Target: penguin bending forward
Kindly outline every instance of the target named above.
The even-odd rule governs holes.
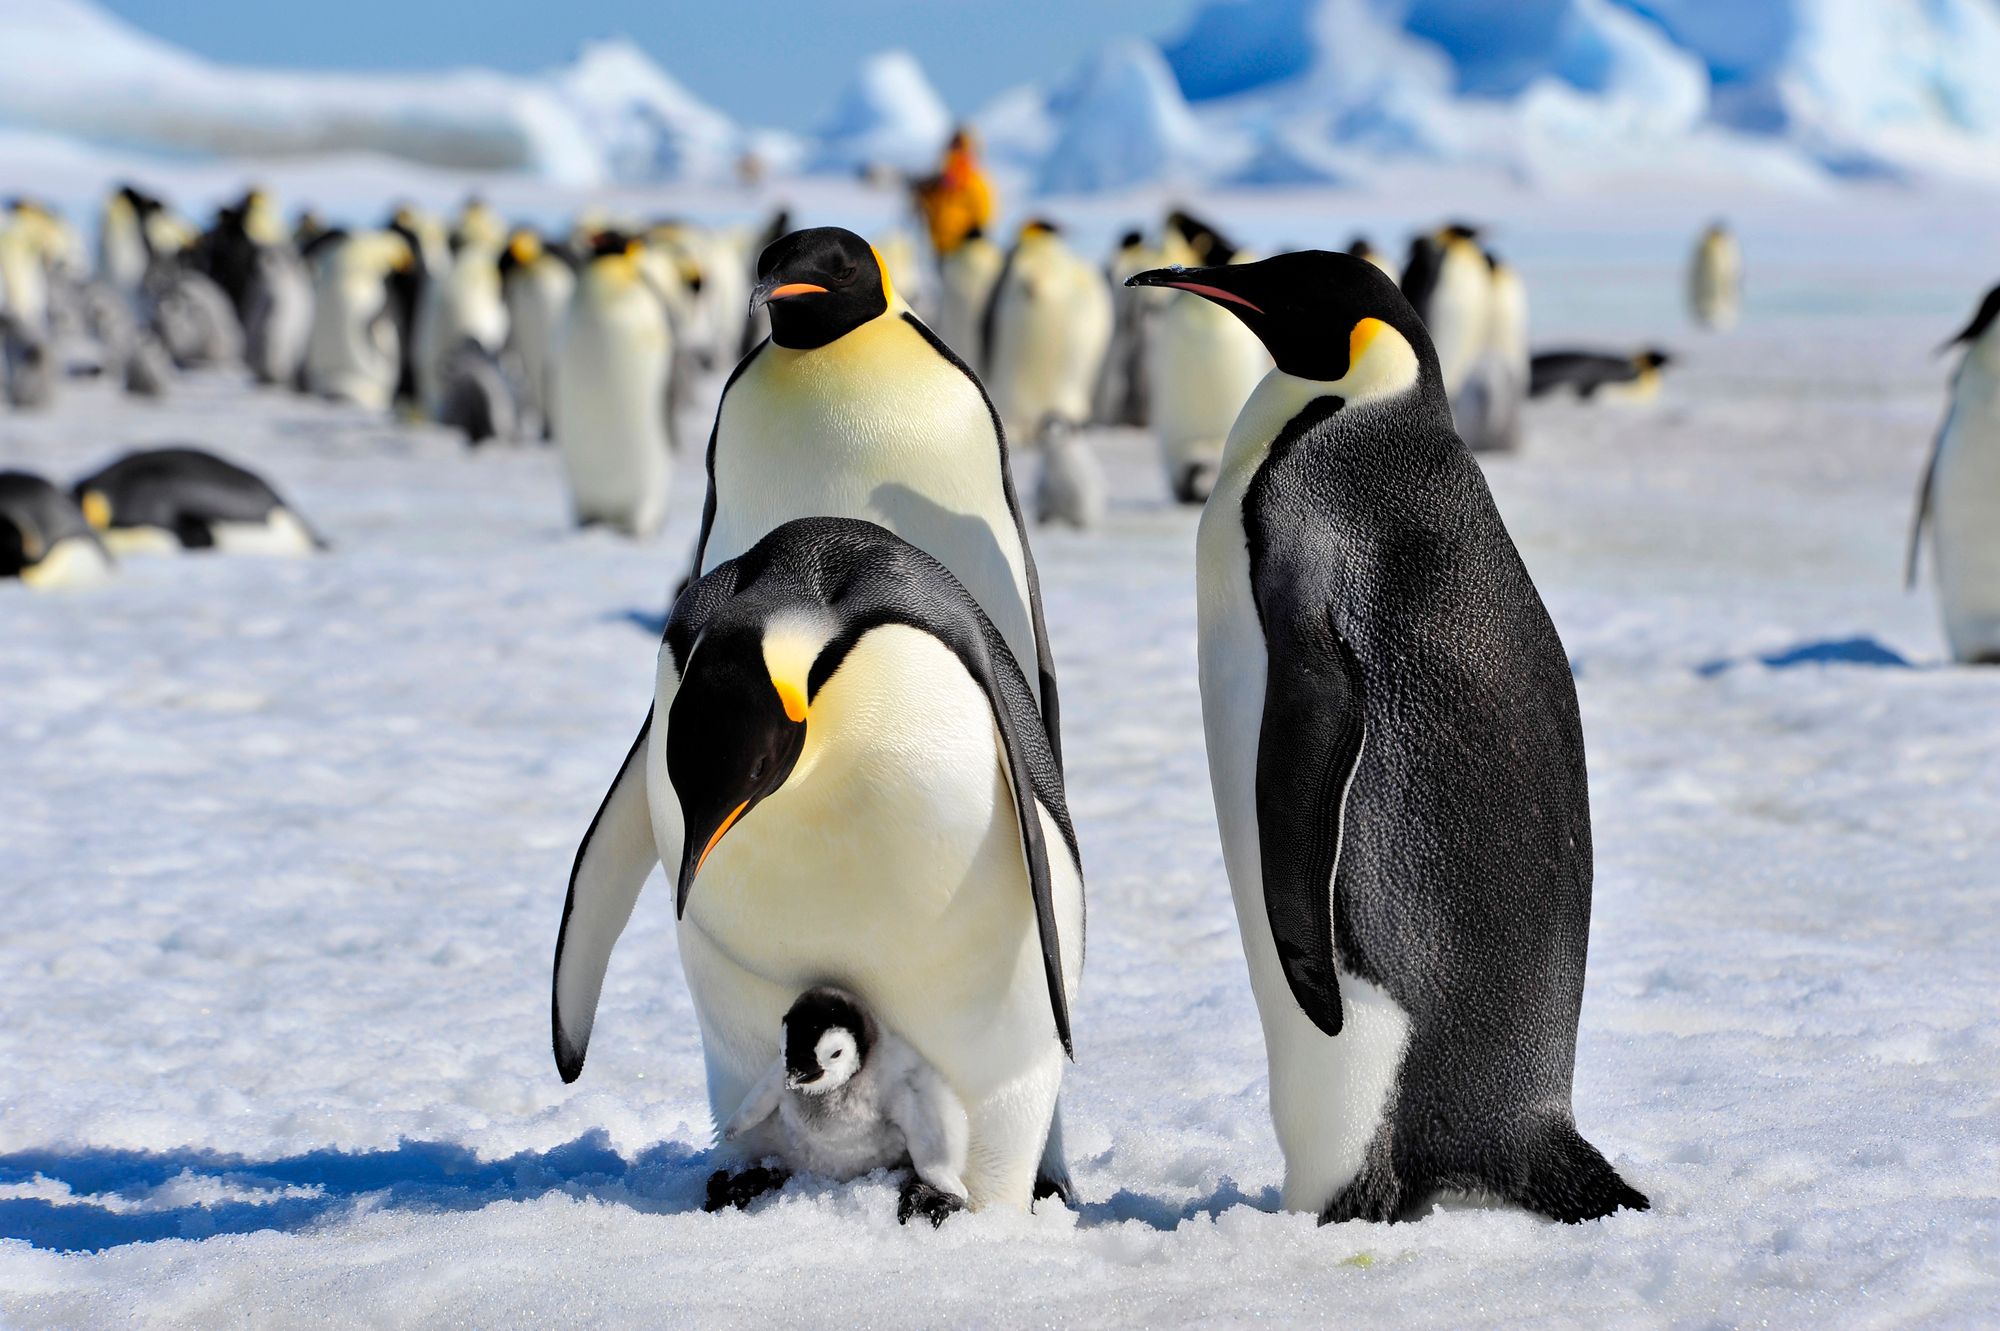
[[[783,236],[761,254],[752,305],[769,309],[772,333],[739,364],[723,392],[707,452],[708,486],[694,568],[696,577],[739,555],[778,525],[795,518],[822,515],[862,518],[880,524],[944,564],[994,623],[1024,670],[1043,714],[1051,745],[1060,756],[1058,702],[1035,565],[1008,465],[1006,437],[979,378],[899,298],[871,245],[852,231],[820,227]]]
[[[1277,365],[1252,394],[1232,432],[1198,534],[1199,663],[1210,769],[1227,867],[1267,1045],[1272,1111],[1286,1162],[1284,1204],[1330,1220],[1398,1218],[1435,1190],[1488,1190],[1555,1219],[1577,1221],[1647,1204],[1576,1131],[1570,1107],[1574,1049],[1583,988],[1592,870],[1583,736],[1567,656],[1472,457],[1455,434],[1434,348],[1417,314],[1382,271],[1353,255],[1306,251],[1240,266],[1155,270],[1132,280],[1196,293],[1241,319],[1269,348]]]
[[[112,560],[98,536],[69,496],[43,478],[24,471],[0,471],[0,579],[17,578],[29,587],[42,590],[88,586],[102,580],[113,570]]]
[[[1945,346],[1968,348],[1951,380],[1950,407],[1924,471],[1911,528],[1906,572],[1908,583],[1914,586],[1925,522],[1929,518],[1943,627],[1954,660],[1968,664],[2000,664],[2000,285],[1989,291],[1969,324]]]
[[[1083,947],[1083,881],[1060,772],[1027,683],[997,628],[941,563],[870,522],[818,517],[786,523],[691,585],[676,602],[663,638],[653,707],[577,853],[557,943],[551,1000],[554,1055],[565,1082],[580,1074],[610,953],[656,861],[675,886],[680,954],[701,1029],[714,1122],[730,1124],[777,1057],[780,1021],[801,989],[831,982],[860,995],[944,1080],[968,1116],[964,1189],[969,1206],[1029,1207],[1051,1129]],[[751,1134],[738,1142],[746,1164],[776,1145]]]

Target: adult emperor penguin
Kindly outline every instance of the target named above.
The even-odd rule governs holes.
[[[379,410],[389,407],[397,383],[401,359],[399,323],[390,281],[413,267],[415,258],[406,238],[390,231],[335,232],[318,237],[306,255],[313,277],[313,319],[308,338],[303,373],[309,392]]]
[[[966,1110],[970,1137],[964,1179],[969,1205],[1026,1208],[1034,1195],[1070,1038],[1069,1020],[1083,955],[1083,884],[1060,773],[1029,687],[999,631],[941,563],[870,522],[820,517],[785,523],[692,584],[673,607],[659,655],[655,702],[577,854],[558,938],[551,988],[555,1062],[566,1082],[580,1074],[610,953],[655,863],[664,864],[676,892],[680,953],[701,1031],[715,1123],[729,1123],[777,1056],[780,1021],[800,990],[829,982],[857,994],[943,1077]],[[735,1143],[747,1164],[774,1145],[753,1132]]]
[[[1970,323],[1945,346],[1967,348],[1951,382],[1950,407],[1925,469],[1911,529],[1907,576],[1914,586],[1923,527],[1929,518],[1943,627],[1954,659],[1960,663],[2000,664],[2000,285],[1987,293]]]
[[[1093,419],[1100,424],[1145,427],[1148,392],[1145,374],[1145,349],[1148,330],[1164,295],[1155,289],[1126,287],[1125,280],[1134,274],[1172,262],[1147,242],[1143,232],[1135,229],[1123,233],[1105,267],[1112,288],[1113,332],[1093,398]]]
[[[1473,451],[1511,451],[1519,446],[1522,409],[1531,380],[1531,355],[1528,343],[1528,310],[1525,286],[1512,266],[1490,251],[1486,253],[1490,281],[1487,333],[1454,409],[1455,420],[1462,439]]]
[[[1024,224],[993,293],[983,329],[981,373],[1009,438],[1027,441],[1049,417],[1080,426],[1091,419],[1092,395],[1110,342],[1113,314],[1109,288],[1102,271],[1069,248],[1055,224],[1039,218]]]
[[[1457,413],[1459,398],[1467,378],[1488,337],[1491,285],[1490,268],[1478,243],[1478,230],[1455,222],[1414,240],[1401,281],[1401,290],[1424,323],[1437,352],[1446,395]]]
[[[72,492],[83,515],[103,536],[106,544],[119,553],[157,553],[213,549],[221,552],[298,556],[325,549],[327,544],[263,478],[209,452],[183,446],[134,451],[76,482]]]
[[[1718,220],[1706,228],[1699,240],[1690,264],[1689,283],[1690,312],[1698,325],[1717,331],[1725,331],[1734,326],[1739,314],[1742,259],[1738,242],[1725,224]]]
[[[972,229],[958,246],[939,260],[938,334],[945,344],[969,364],[977,365],[980,355],[980,332],[985,312],[1006,261],[1006,253],[979,228]]]
[[[1153,271],[1134,280],[1189,291],[1229,311],[1266,342],[1277,362],[1236,423],[1197,538],[1200,678],[1212,781],[1228,871],[1267,1045],[1273,1115],[1286,1162],[1284,1204],[1331,1220],[1397,1218],[1437,1189],[1485,1189],[1566,1222],[1648,1205],[1575,1130],[1571,1107],[1574,1048],[1584,977],[1592,871],[1583,737],[1566,653],[1470,455],[1454,433],[1435,352],[1417,314],[1382,272],[1352,255],[1306,251],[1237,267]]]
[[[499,265],[501,244],[488,239],[489,228],[484,225],[460,232],[458,247],[449,262],[431,271],[418,300],[415,330],[417,341],[416,378],[419,400],[425,415],[431,419],[443,419],[446,398],[452,387],[446,364],[469,342],[490,357],[499,355],[508,334],[508,309],[503,296]]]
[[[498,263],[508,316],[508,348],[518,366],[522,387],[522,405],[544,439],[552,436],[552,403],[555,351],[576,283],[575,270],[562,251],[546,246],[535,232],[523,229],[513,233]]]
[[[601,523],[643,539],[655,534],[666,513],[671,463],[667,423],[668,379],[673,348],[666,307],[641,268],[642,242],[608,231],[595,240],[595,252],[578,275],[556,357],[553,392],[555,434],[577,522],[584,525]]]
[[[103,579],[112,571],[112,561],[100,539],[71,497],[43,478],[23,471],[0,471],[0,579],[16,578],[39,591],[87,586]]]
[[[1273,364],[1263,344],[1235,318],[1203,301],[1172,301],[1161,310],[1148,334],[1146,379],[1150,395],[1148,411],[1169,489],[1178,502],[1197,505],[1205,501],[1213,484],[1231,427],[1244,403]],[[1206,256],[1207,263],[1222,265],[1238,261],[1238,250],[1217,232],[1178,213],[1170,220],[1169,237],[1179,240],[1181,253]]]
[[[739,364],[724,391],[707,451],[708,487],[695,563],[697,576],[742,553],[771,529],[793,518],[821,515],[863,518],[883,525],[946,565],[988,614],[1027,674],[1059,756],[1058,702],[1035,568],[1010,473],[1004,431],[980,381],[954,353],[900,301],[869,243],[849,230],[821,228],[790,233],[761,254],[753,303],[770,309],[772,335]]]

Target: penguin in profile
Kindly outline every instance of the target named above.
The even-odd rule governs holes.
[[[1485,255],[1489,270],[1488,326],[1484,342],[1453,411],[1459,435],[1473,452],[1513,451],[1519,446],[1522,410],[1531,380],[1531,355],[1528,343],[1528,311],[1525,287],[1516,271],[1489,250]]]
[[[313,319],[307,342],[303,378],[310,393],[378,410],[389,408],[399,377],[402,358],[397,280],[411,272],[416,259],[405,236],[388,231],[330,231],[317,238],[305,254],[313,276]]]
[[[1243,404],[1273,364],[1263,344],[1235,318],[1205,302],[1177,300],[1164,304],[1147,338],[1147,382],[1152,396],[1148,409],[1169,491],[1179,503],[1194,505],[1204,502],[1212,488],[1231,426]],[[1185,260],[1223,266],[1250,258],[1218,231],[1182,212],[1169,218],[1169,237]]]
[[[1539,398],[1565,389],[1586,402],[1601,396],[1611,401],[1646,402],[1658,397],[1662,369],[1674,360],[1670,354],[1654,347],[1630,355],[1568,349],[1534,354],[1530,361],[1529,396]]]
[[[19,409],[37,409],[48,405],[54,396],[56,375],[55,357],[49,338],[9,312],[0,312],[0,386],[9,405]]]
[[[1058,701],[1035,566],[1010,472],[1001,421],[977,376],[903,304],[869,242],[844,228],[821,228],[791,233],[763,251],[751,304],[769,309],[772,335],[739,364],[723,392],[707,452],[708,487],[694,570],[697,576],[740,554],[773,528],[794,518],[823,515],[862,518],[882,525],[946,565],[991,618],[1030,678],[1053,747],[1060,753]]]
[[[776,1138],[783,1171],[759,1166],[733,1174],[719,1170],[708,1180],[706,1211],[744,1206],[757,1195],[782,1185],[793,1170],[845,1182],[876,1170],[910,1168],[897,1209],[901,1224],[921,1215],[935,1226],[966,1205],[968,1127],[965,1110],[949,1083],[908,1043],[878,1022],[857,995],[824,984],[804,992],[784,1015],[780,1038],[782,1052],[721,1131],[724,1142],[736,1143],[759,1131]]]
[[[1485,1189],[1557,1220],[1578,1221],[1648,1204],[1575,1129],[1570,1099],[1591,904],[1592,857],[1583,736],[1568,658],[1473,459],[1455,434],[1437,357],[1422,321],[1388,276],[1352,255],[1303,251],[1243,266],[1148,272],[1133,280],[1190,292],[1239,318],[1268,345],[1277,364],[1242,409],[1201,522],[1197,548],[1200,681],[1210,769],[1224,854],[1267,1046],[1272,1111],[1286,1163],[1284,1205],[1331,1220],[1398,1218],[1438,1190]]]
[[[245,299],[244,334],[246,359],[258,380],[264,384],[290,386],[300,381],[313,326],[313,293],[311,276],[304,262],[287,241],[259,246],[252,258]]]
[[[2000,285],[1989,290],[1969,323],[1941,349],[1967,348],[1951,379],[1949,408],[1924,470],[1911,527],[1906,573],[1907,583],[1914,587],[1925,523],[1929,520],[1943,626],[1954,661],[1965,664],[2000,664]]]
[[[676,895],[680,957],[700,1024],[714,1121],[730,1123],[781,1054],[776,1035],[793,994],[827,982],[856,993],[943,1079],[968,1116],[964,1194],[969,1207],[1028,1208],[1039,1193],[1083,954],[1083,881],[1060,771],[1030,687],[998,629],[940,562],[870,522],[815,517],[783,524],[692,584],[676,601],[664,635],[652,708],[576,855],[556,949],[551,1013],[555,1060],[565,1082],[580,1075],[610,954],[656,862]],[[771,1143],[754,1133],[726,1145],[751,1164]]]
[[[72,492],[81,513],[117,553],[172,553],[184,550],[216,550],[226,552],[302,557],[328,546],[264,479],[245,469],[205,451],[185,446],[134,451],[76,482]]]
[[[1478,243],[1479,229],[1462,223],[1452,223],[1413,241],[1400,288],[1425,324],[1437,352],[1448,399],[1453,403],[1455,418],[1464,385],[1487,340],[1490,321],[1491,277],[1488,262]]]
[[[938,334],[945,344],[969,364],[981,369],[981,331],[984,315],[1006,262],[1006,253],[979,228],[973,228],[957,246],[939,260]]]
[[[90,586],[106,578],[114,568],[110,554],[71,497],[43,478],[23,471],[0,471],[0,579],[15,578],[38,591]]]
[[[1008,436],[1023,440],[1031,438],[1043,420],[1051,416],[1080,426],[1092,417],[1092,395],[1110,343],[1113,314],[1109,288],[1101,271],[1071,250],[1055,223],[1039,218],[1024,224],[994,290],[982,332],[982,374]]]
[[[643,243],[616,232],[601,233],[578,276],[556,356],[553,399],[555,436],[578,524],[603,524],[640,539],[651,538],[665,518],[672,461],[667,426],[668,380],[674,350],[665,304],[641,267]]]
[[[1738,243],[1726,224],[1718,220],[1705,229],[1698,242],[1690,263],[1688,293],[1691,316],[1698,325],[1716,331],[1726,331],[1734,326],[1740,314],[1742,267],[1742,257]]]
[[[767,249],[793,230],[791,214],[788,208],[780,207],[767,222],[762,232],[750,246],[744,274],[748,283],[754,284],[756,261]],[[740,362],[770,336],[769,308],[752,300],[749,305],[743,323],[742,339],[737,358]],[[974,312],[975,328],[978,311],[984,308],[983,300]]]
[[[547,246],[535,232],[523,229],[513,233],[498,263],[509,328],[507,347],[519,370],[522,415],[543,438],[552,438],[553,381],[557,347],[576,284],[576,270],[562,250]]]

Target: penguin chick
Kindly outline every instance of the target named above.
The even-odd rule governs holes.
[[[1053,414],[1045,417],[1037,433],[1037,447],[1043,458],[1035,499],[1037,523],[1063,522],[1079,530],[1092,530],[1101,524],[1106,508],[1105,481],[1102,466],[1073,423]]]
[[[802,993],[785,1015],[781,1028],[782,1052],[723,1129],[726,1142],[742,1139],[776,1116],[780,1155],[786,1168],[846,1181],[878,1169],[910,1166],[915,1174],[904,1186],[897,1214],[901,1223],[921,1214],[935,1226],[966,1205],[967,1116],[961,1102],[937,1071],[909,1044],[879,1024],[854,994],[828,985]],[[733,1178],[724,1170],[709,1179],[709,1210],[748,1204],[743,1183],[755,1183],[762,1192],[783,1183],[785,1173],[757,1168]]]

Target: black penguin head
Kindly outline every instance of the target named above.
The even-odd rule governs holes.
[[[782,1025],[787,1086],[815,1095],[830,1093],[846,1084],[865,1064],[874,1041],[872,1021],[855,996],[831,986],[820,986],[803,993],[787,1012]]]
[[[677,882],[676,915],[684,913],[695,877],[723,837],[789,778],[803,749],[807,731],[807,660],[787,668],[772,665],[789,654],[767,650],[765,622],[758,618],[711,624],[688,656],[687,671],[671,707],[666,752],[667,773],[680,802],[684,822],[683,851]]]
[[[1137,229],[1130,229],[1122,234],[1117,243],[1116,250],[1121,251],[1129,250],[1141,247],[1144,243],[1144,233]]]
[[[2000,321],[2000,285],[1996,285],[1986,295],[1970,322],[1956,335],[1939,348],[1940,355],[1954,346],[1973,343],[1982,337]]]
[[[752,295],[750,310],[769,305],[773,343],[795,351],[821,348],[888,311],[894,292],[878,252],[862,237],[846,229],[829,227],[797,231],[778,239],[764,250],[757,264],[758,282]]]
[[[1634,364],[1642,370],[1658,370],[1673,362],[1673,357],[1665,351],[1655,348],[1648,348],[1634,357]]]
[[[1346,252],[1356,257],[1368,260],[1375,252],[1374,248],[1366,237],[1357,235],[1350,243]]]
[[[1168,287],[1190,292],[1216,303],[1243,322],[1261,340],[1283,373],[1310,380],[1330,382],[1344,379],[1385,328],[1395,331],[1414,353],[1417,364],[1435,377],[1436,355],[1420,319],[1392,281],[1372,264],[1352,255],[1321,251],[1298,251],[1246,264],[1194,269],[1155,269],[1129,278],[1127,285]]]

